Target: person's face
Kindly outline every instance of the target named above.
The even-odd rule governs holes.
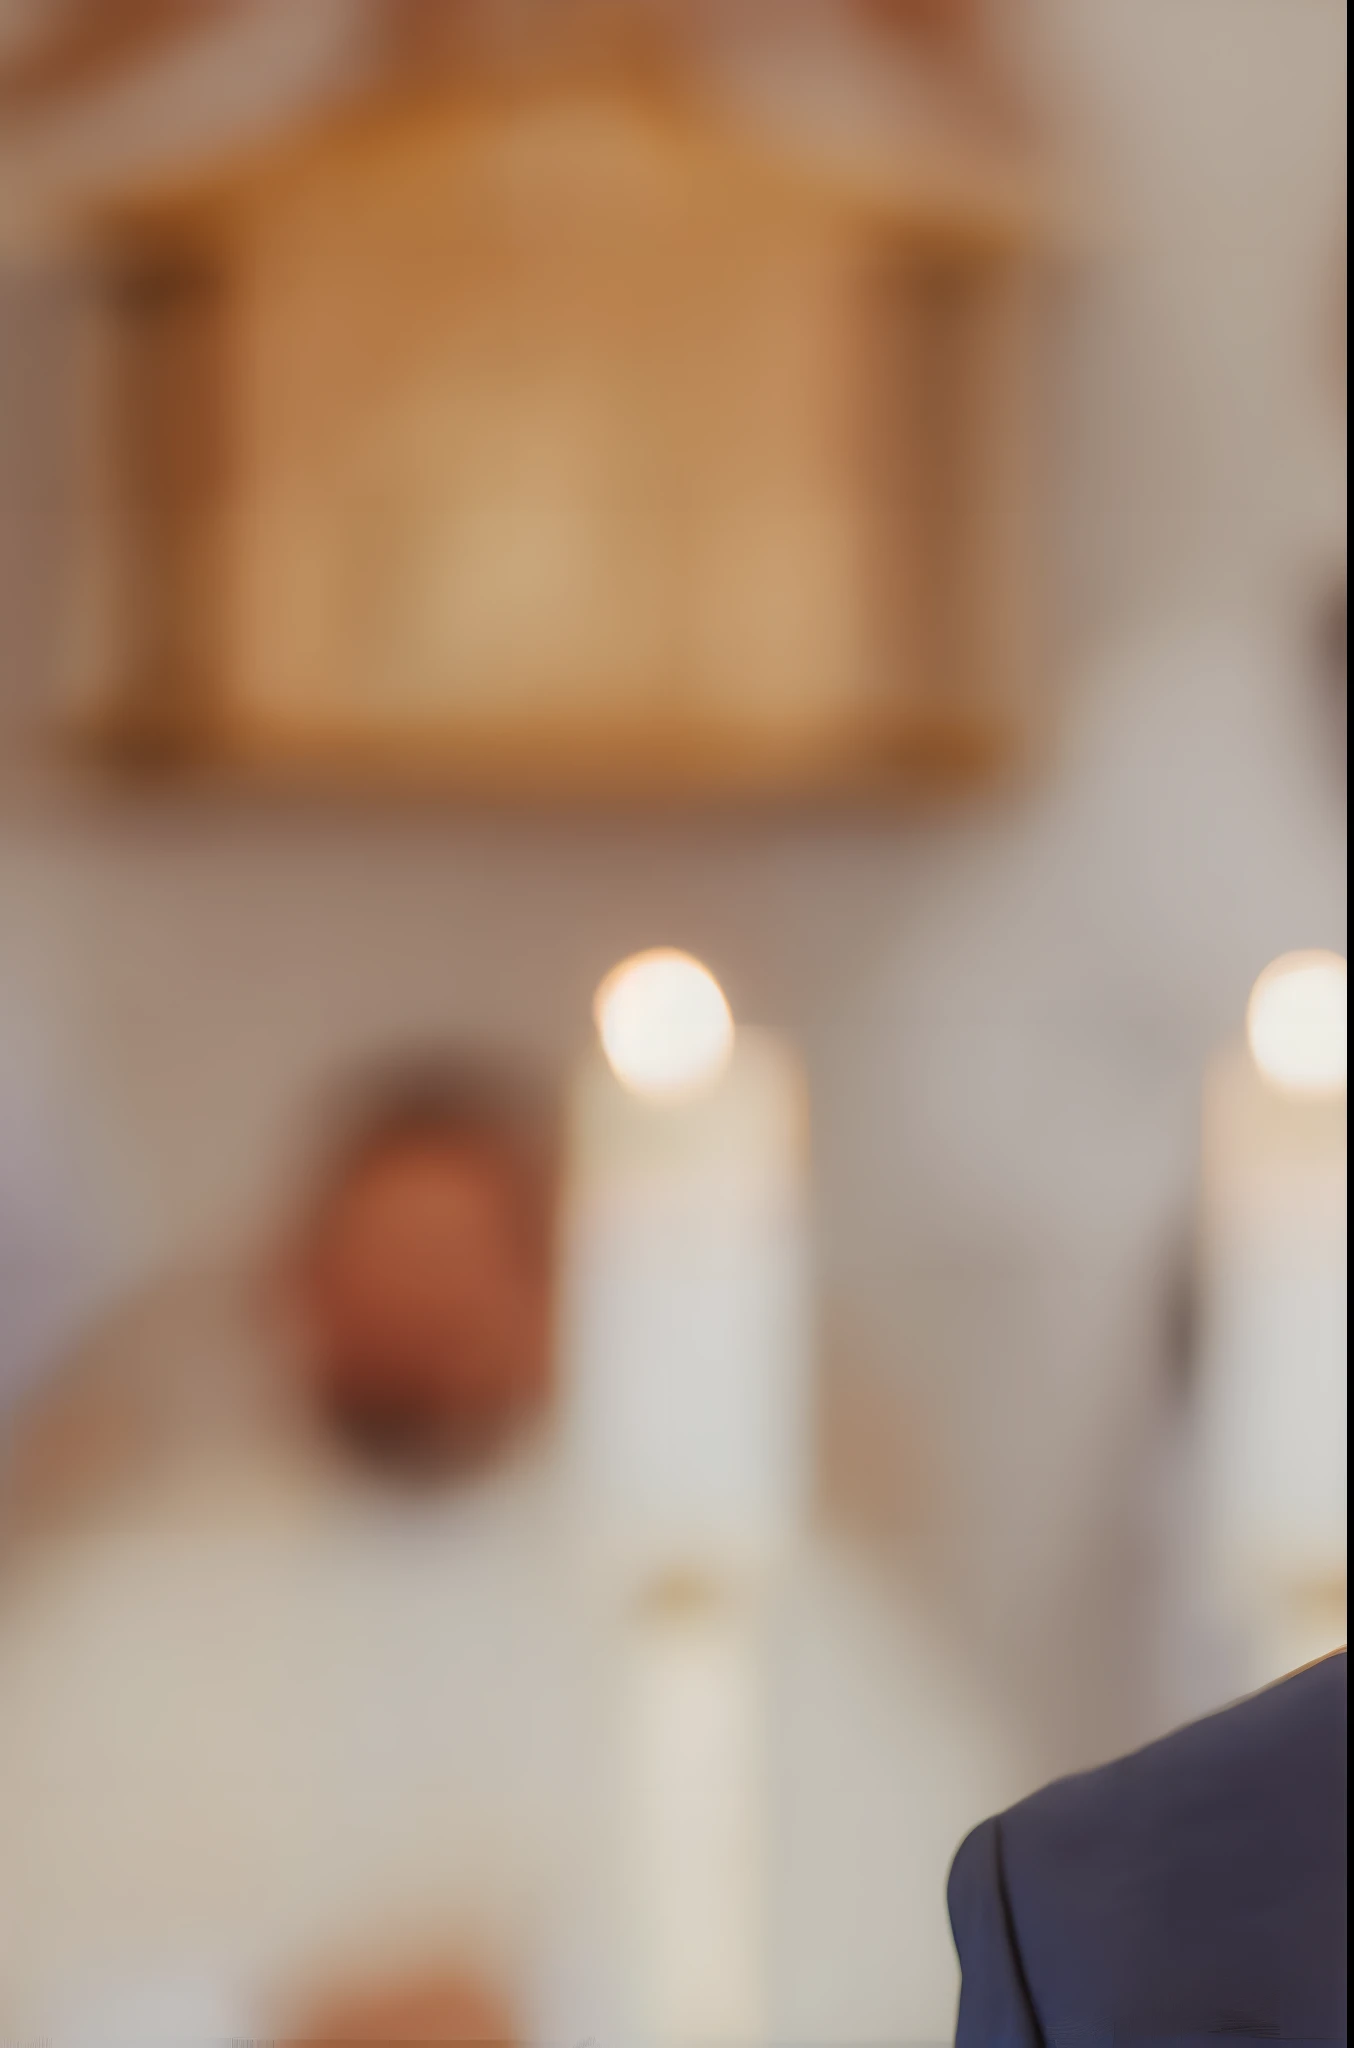
[[[430,1464],[485,1449],[545,1393],[548,1376],[550,1253],[546,1224],[512,1159],[490,1144],[431,1139],[401,1141],[360,1166],[326,1204],[301,1261],[298,1292],[303,1364],[322,1406],[347,1435],[371,1449]]]

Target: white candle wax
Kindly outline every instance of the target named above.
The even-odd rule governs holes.
[[[1239,1044],[1217,1056],[1206,1079],[1203,1136],[1202,1500],[1211,1595],[1238,1641],[1238,1682],[1261,1682],[1342,1640],[1346,1531],[1347,1272],[1346,1107],[1343,1090],[1319,1094],[1285,1093],[1260,1071],[1249,1049]]]
[[[757,1608],[710,1597],[678,1598],[641,1609],[628,1632],[624,1660],[623,1784],[633,2012],[642,2039],[664,2042],[754,2041],[766,2034],[766,1969],[765,1663]]]
[[[611,1562],[639,1578],[692,1569],[717,1576],[768,1566],[795,1531],[807,1485],[811,1329],[808,1263],[805,1089],[797,1061],[771,1034],[744,1029],[718,1079],[695,1092],[651,1099],[624,1088],[598,1051],[578,1071],[570,1105],[570,1173],[565,1215],[562,1346],[574,1471],[587,1523]]]

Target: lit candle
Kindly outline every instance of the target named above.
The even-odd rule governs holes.
[[[630,1923],[634,2023],[646,2039],[753,2039],[765,2031],[765,1672],[762,1591],[795,1536],[807,1492],[810,1370],[805,1086],[796,1060],[772,1034],[736,1028],[722,990],[699,961],[661,950],[622,963],[600,987],[594,1006],[600,1044],[579,1070],[571,1097],[562,1338],[572,1465],[595,1554],[622,1593],[637,1594],[620,1636],[621,1716],[617,1748],[624,1829],[621,1893]]]
[[[636,1582],[692,1571],[722,1582],[769,1566],[793,1536],[806,1493],[810,1367],[805,1091],[798,1062],[771,1033],[736,1028],[722,992],[704,966],[684,954],[658,950],[625,962],[602,983],[595,1006],[600,1044],[578,1073],[570,1102],[569,1181],[565,1210],[562,1345],[573,1465],[587,1521],[608,1559]]]
[[[1235,1635],[1238,1683],[1261,1683],[1343,1641],[1345,1629],[1347,1311],[1346,1059],[1347,982],[1345,962],[1332,954],[1285,955],[1260,976],[1249,1004],[1246,1045],[1226,1049],[1209,1069],[1204,1104],[1203,1495],[1212,1596]]]

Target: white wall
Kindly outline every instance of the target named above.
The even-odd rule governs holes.
[[[1322,411],[1319,317],[1342,218],[1344,10],[1337,0],[1030,0],[1020,46],[1077,160],[1100,231],[1064,310],[1057,378],[1062,559],[1075,640],[1058,754],[1029,786],[967,816],[900,823],[577,823],[161,805],[133,811],[14,770],[0,817],[0,942],[27,1004],[89,1085],[119,1177],[116,1221],[130,1266],[206,1245],[250,1212],[320,1075],[364,1051],[427,1036],[504,1040],[555,1066],[583,1039],[593,982],[625,950],[667,939],[714,963],[742,1015],[777,1020],[800,1038],[814,1082],[825,1294],[836,1339],[906,1389],[934,1489],[919,1561],[945,1584],[953,1615],[1064,1762],[1108,1751],[1169,1711],[1154,1669],[1169,1473],[1161,1455],[1171,1279],[1188,1250],[1198,1078],[1207,1048],[1236,1025],[1252,975],[1289,945],[1345,944],[1344,808],[1305,638],[1337,420]],[[60,528],[61,305],[11,281],[0,295],[0,389],[9,458],[0,477],[0,573],[10,704],[32,702],[52,632],[50,538]]]

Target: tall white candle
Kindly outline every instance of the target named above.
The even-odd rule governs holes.
[[[1204,1100],[1202,1434],[1206,1567],[1214,1605],[1231,1631],[1237,1683],[1261,1683],[1343,1640],[1346,1534],[1347,1277],[1346,986],[1344,963],[1330,955],[1293,955],[1275,963],[1257,983],[1248,1018],[1248,1043],[1223,1050],[1209,1068]]]
[[[767,1903],[765,1661],[757,1605],[719,1594],[678,1591],[640,1608],[627,1633],[624,1652],[623,1784],[633,2016],[641,2039],[663,2042],[750,2042],[764,2037],[767,2023],[766,1922]]]
[[[561,1328],[573,1472],[595,1555],[632,1600],[621,1638],[622,1893],[630,1922],[633,2014],[644,2039],[754,2039],[765,2031],[764,1934],[768,1876],[762,1810],[765,1752],[762,1599],[768,1573],[792,1544],[808,1490],[811,1332],[807,1218],[807,1120],[804,1081],[790,1049],[769,1033],[735,1029],[724,996],[707,970],[688,957],[663,951],[623,963],[597,992],[598,1047],[577,1072],[570,1105]]]
[[[766,1569],[793,1537],[807,1491],[811,1324],[808,1257],[805,1087],[798,1064],[785,1044],[767,1032],[734,1029],[716,984],[685,956],[649,955],[624,965],[598,995],[602,1045],[578,1071],[570,1104],[570,1173],[565,1215],[562,1346],[574,1471],[589,1527],[609,1561],[639,1583],[677,1570],[720,1579]]]

